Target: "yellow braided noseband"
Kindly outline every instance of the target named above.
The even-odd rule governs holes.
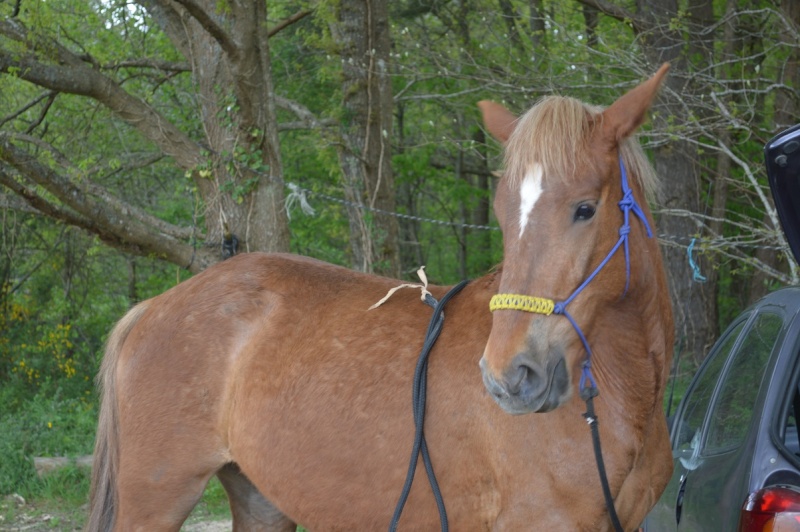
[[[490,311],[505,309],[522,311],[547,315],[552,314],[555,304],[553,300],[549,299],[525,295],[515,294],[497,294],[492,297],[490,301]]]

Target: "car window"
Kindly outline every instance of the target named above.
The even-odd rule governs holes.
[[[791,396],[792,402],[788,409],[783,428],[783,444],[790,454],[796,457],[800,456],[800,433],[798,433],[798,425],[797,421],[800,416],[800,389],[797,388],[797,383],[793,382],[792,387],[794,390]]]
[[[709,420],[708,436],[703,454],[713,454],[734,448],[742,443],[747,433],[758,393],[768,361],[782,329],[783,322],[782,315],[766,312],[762,312],[756,316],[751,327],[747,330],[727,370]]]
[[[703,366],[702,373],[695,381],[694,385],[688,392],[684,402],[685,407],[679,420],[678,432],[675,442],[674,448],[682,453],[695,451],[699,445],[700,429],[706,416],[711,399],[728,355],[733,348],[746,320],[743,319],[738,325],[731,329],[717,349],[710,354],[712,358]]]

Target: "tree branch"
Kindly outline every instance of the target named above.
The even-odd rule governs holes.
[[[32,133],[44,120],[50,108],[55,101],[57,93],[51,92],[40,112],[36,120],[27,127],[25,133],[28,134]]]
[[[339,123],[332,119],[323,119],[313,123],[304,120],[280,123],[278,125],[278,131],[282,132],[287,131],[302,130],[317,129],[321,127],[328,128],[334,127]]]
[[[202,159],[200,147],[145,102],[122,89],[115,81],[91,67],[58,43],[48,42],[48,50],[55,49],[58,61],[63,64],[54,65],[40,61],[32,54],[21,54],[0,47],[0,72],[12,73],[29,82],[55,91],[91,97],[107,107],[150,140],[157,144],[167,154],[173,157],[183,169],[193,169]],[[15,21],[0,21],[0,34],[27,44],[30,49],[42,48],[29,40],[27,29]]]
[[[301,10],[284,20],[279,23],[268,32],[268,37],[271,38],[272,37],[285,28],[312,13],[312,10]]]
[[[155,255],[194,271],[200,271],[217,260],[212,251],[207,248],[197,249],[193,244],[187,244],[182,240],[202,237],[192,229],[177,227],[153,217],[139,208],[123,202],[98,185],[93,184],[82,188],[40,163],[26,152],[11,143],[7,135],[0,135],[0,158],[26,179],[38,185],[55,197],[60,203],[49,200],[11,175],[4,166],[0,166],[0,182],[14,192],[40,213],[91,232],[113,247],[142,256]]]
[[[80,62],[71,61],[68,66],[54,65],[41,62],[31,55],[22,55],[0,48],[0,72],[12,73],[27,81],[50,90],[91,97],[112,110],[122,119],[160,147],[167,154],[174,158],[183,169],[193,169],[202,159],[200,147],[145,102],[125,91],[113,80]]]
[[[307,127],[318,128],[331,125],[333,124],[329,121],[322,121],[312,112],[306,107],[295,101],[276,95],[275,100],[276,105],[281,108],[289,111],[295,114],[303,123],[308,124]],[[293,129],[288,127],[285,129]]]
[[[91,221],[72,212],[49,202],[30,188],[22,184],[7,172],[4,167],[0,164],[0,184],[4,185],[15,194],[18,199],[24,200],[25,203],[16,202],[9,205],[16,210],[22,210],[26,212],[34,212],[90,231],[95,233],[93,225]],[[20,208],[25,204],[28,208]],[[3,197],[9,197],[4,194]]]
[[[41,214],[41,212],[34,208],[16,193],[14,194],[0,194],[0,209],[5,210],[12,210],[32,214]],[[0,166],[0,184],[6,184],[6,179],[11,179],[3,170]]]
[[[24,134],[9,132],[0,132],[0,139],[5,138],[23,141],[33,145],[47,152],[52,156],[54,161],[60,165],[66,167],[73,166],[64,154],[42,139],[28,134]]]
[[[14,19],[0,19],[0,35],[3,35],[10,39],[24,44],[27,49],[57,62],[75,67],[84,65],[84,61],[79,57],[57,42],[51,39],[39,38],[30,39],[27,28],[18,20]]]
[[[233,60],[238,57],[239,49],[227,33],[208,14],[203,8],[195,3],[194,0],[175,0],[178,4],[182,5],[191,16],[217,41],[228,56]]]
[[[170,224],[161,219],[151,215],[142,209],[138,207],[121,200],[105,188],[95,183],[90,182],[85,185],[87,192],[101,199],[123,216],[129,216],[145,225],[150,227],[162,234],[171,236],[175,238],[187,240],[193,238],[200,240],[204,239],[204,233],[196,228],[186,227],[182,227]]]
[[[169,72],[192,72],[191,64],[184,62],[174,62],[148,58],[146,59],[136,59],[124,60],[119,62],[102,65],[103,70],[117,70],[123,68],[136,68],[151,69]]]
[[[55,96],[58,93],[54,91],[47,91],[42,94],[38,96],[33,100],[18,110],[5,117],[0,120],[0,128],[8,122],[13,120],[20,116],[30,109],[34,107],[38,104],[43,100],[48,99]]]
[[[105,188],[89,180],[80,180],[80,185],[76,187],[89,194],[102,200],[106,206],[115,210],[117,215],[123,217],[131,217],[163,234],[181,239],[202,238],[202,233],[198,234],[197,229],[181,227],[171,224],[151,215],[137,206],[121,200]],[[46,151],[52,155],[55,161],[64,167],[77,171],[64,155],[49,144],[40,139],[26,135],[0,133],[0,143],[5,139],[13,138],[29,142]],[[63,190],[67,184],[73,186],[72,181],[66,178],[61,178],[53,183]],[[142,165],[129,165],[127,169],[134,168],[151,164],[162,157],[160,156],[150,157]],[[17,150],[12,160],[20,161],[24,155],[21,150],[10,144],[11,149]],[[69,197],[76,197],[75,191],[71,189],[65,189]],[[79,212],[83,210],[73,204],[73,209]],[[60,198],[60,195],[50,190],[55,195]],[[39,176],[45,173],[39,170]]]
[[[138,0],[137,3],[144,7],[153,19],[156,25],[160,27],[183,57],[187,58],[191,58],[191,46],[189,36],[185,22],[171,0]]]
[[[630,25],[634,32],[638,34],[652,29],[651,25],[641,18],[621,6],[607,0],[576,0],[582,5],[594,8],[604,14],[622,22]]]

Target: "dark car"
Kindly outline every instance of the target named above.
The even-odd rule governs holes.
[[[797,428],[800,415],[800,287],[787,287],[769,294],[737,317],[715,344],[691,383],[671,422],[671,437],[674,466],[673,475],[665,491],[645,521],[645,532],[672,531],[800,531],[800,435]],[[776,136],[765,147],[766,163],[772,192],[785,234],[796,259],[800,262],[800,128],[800,124]]]

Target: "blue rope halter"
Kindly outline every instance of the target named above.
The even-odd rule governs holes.
[[[621,184],[623,195],[618,204],[623,213],[623,222],[619,229],[619,239],[606,256],[590,275],[577,287],[569,297],[562,301],[556,302],[544,298],[515,294],[498,294],[493,297],[490,303],[490,310],[510,309],[547,314],[552,313],[562,315],[567,318],[576,332],[584,347],[586,354],[586,359],[583,365],[580,383],[580,392],[584,400],[586,395],[597,396],[597,386],[591,370],[592,350],[584,334],[576,321],[567,310],[567,306],[582,292],[607,264],[620,248],[624,250],[626,266],[626,282],[623,297],[628,291],[630,280],[630,262],[629,235],[631,230],[630,217],[631,212],[642,221],[646,230],[648,238],[652,238],[653,234],[644,212],[636,200],[629,185],[627,173],[621,156],[619,160],[621,176]],[[587,381],[590,385],[587,389]]]

